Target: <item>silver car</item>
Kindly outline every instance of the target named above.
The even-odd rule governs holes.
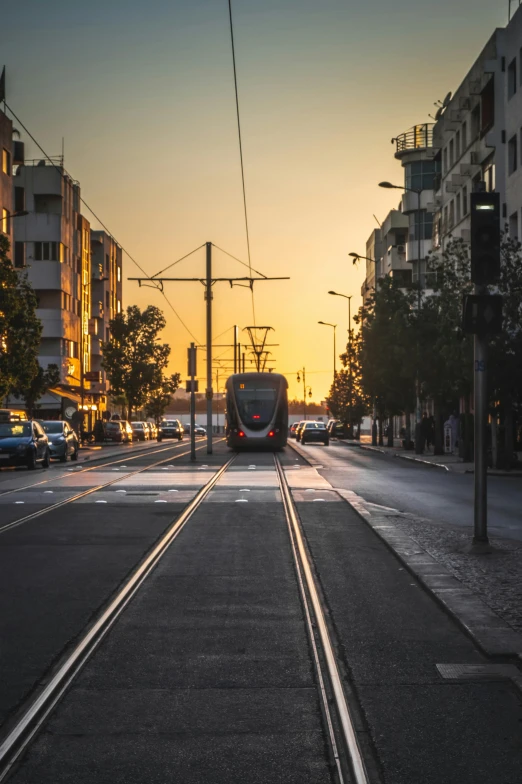
[[[73,461],[78,459],[79,441],[75,432],[66,421],[58,421],[50,420],[48,421],[39,421],[48,438],[50,454],[51,458],[59,460],[65,464],[69,455]]]

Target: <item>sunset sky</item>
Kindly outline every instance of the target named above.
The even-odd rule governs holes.
[[[255,292],[256,322],[274,327],[276,370],[287,374],[291,396],[303,394],[295,373],[304,366],[316,401],[325,397],[333,374],[332,330],[317,324],[318,319],[337,323],[339,354],[347,329],[347,301],[327,295],[329,288],[352,296],[352,314],[359,306],[364,267],[353,267],[348,251],[364,252],[366,239],[376,225],[399,200],[399,192],[379,190],[378,181],[402,182],[402,170],[389,139],[417,123],[430,122],[434,102],[458,85],[495,27],[507,24],[507,0],[368,0],[233,0],[252,265],[266,275],[291,276],[291,281],[258,283]],[[7,101],[50,155],[59,155],[65,137],[65,168],[81,183],[82,194],[129,253],[152,275],[208,240],[247,262],[227,0],[50,0],[26,0],[3,8],[0,35],[0,65],[7,65]],[[192,339],[159,293],[126,281],[123,304],[156,305],[164,309],[169,323],[163,337],[172,345],[171,370],[186,373],[186,348]],[[214,334],[253,323],[250,291],[217,283],[214,292]],[[198,341],[205,341],[203,289],[198,283],[168,284],[167,297]],[[171,270],[177,276],[204,275],[204,249]],[[243,275],[247,270],[216,251],[213,266],[216,275]],[[124,257],[124,279],[140,272]],[[42,157],[25,136],[27,158]],[[228,342],[231,330],[215,342]]]

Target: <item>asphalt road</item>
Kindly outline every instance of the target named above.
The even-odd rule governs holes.
[[[455,528],[473,531],[473,475],[454,473],[351,446],[331,442],[328,448],[319,445],[306,445],[303,449],[325,467],[319,471],[335,487],[353,491],[369,502],[421,516]],[[522,541],[522,478],[490,476],[488,480],[489,531],[491,535]]]

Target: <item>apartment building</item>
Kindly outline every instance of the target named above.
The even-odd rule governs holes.
[[[506,191],[506,155],[510,158],[509,166],[515,173],[519,149],[519,131],[515,127],[510,137],[506,139],[505,113],[506,67],[506,29],[497,29],[490,38],[455,93],[445,101],[433,130],[433,144],[439,150],[438,157],[441,173],[436,183],[434,205],[433,247],[444,251],[450,237],[458,237],[468,242],[470,238],[470,196],[479,181],[484,181],[487,191],[498,190],[501,195],[501,216],[507,220]],[[515,58],[513,84],[516,88],[518,51]]]
[[[374,230],[366,242],[366,277],[361,290],[364,304],[366,303],[378,279],[385,276],[391,276],[405,286],[411,284],[412,276],[412,269],[406,258],[406,251],[409,223],[409,217],[398,210],[391,210],[386,217],[380,228]]]
[[[12,148],[13,128],[11,120],[0,109],[0,153],[1,157],[0,178],[0,231],[8,238],[11,248],[13,243],[11,214],[14,212],[13,200],[12,153]]]
[[[504,81],[504,117],[505,135],[504,156],[506,221],[509,228],[509,232],[512,237],[522,238],[522,7],[519,7],[506,27],[503,39],[503,53],[505,66]]]
[[[110,339],[110,321],[122,308],[122,249],[111,236],[104,231],[97,231],[91,230],[91,315],[90,324],[91,346],[90,366],[91,372],[91,389],[100,399],[100,406],[107,402],[102,399],[108,397],[109,385],[105,372],[102,367],[102,342]]]
[[[43,330],[39,354],[40,364],[45,367],[52,363],[60,367],[60,382],[57,388],[45,396],[41,401],[42,415],[59,415],[71,420],[78,409],[91,410],[95,406],[85,374],[90,371],[90,342],[89,325],[90,303],[90,224],[80,213],[80,185],[67,174],[60,158],[53,161],[29,161],[17,168],[14,178],[15,189],[23,196],[28,214],[17,219],[14,226],[16,247],[21,248],[29,279],[38,297],[37,315],[42,320]]]
[[[411,283],[420,282],[422,290],[430,287],[430,273],[428,272],[426,259],[432,247],[434,188],[440,169],[438,151],[433,134],[433,124],[426,123],[414,126],[394,139],[396,147],[395,158],[400,161],[404,171],[404,192],[401,199],[400,211],[408,220],[405,248],[405,257],[399,260],[404,263],[398,268],[403,281],[408,282],[407,268],[411,269]]]

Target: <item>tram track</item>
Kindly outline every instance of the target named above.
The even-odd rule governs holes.
[[[136,470],[115,477],[110,481],[100,484],[62,500],[10,522],[0,527],[0,535],[5,532],[67,505],[87,496],[105,489],[121,481],[137,475],[161,465],[168,460],[176,460],[190,454],[190,449],[183,452],[177,452],[172,456],[142,467]],[[203,449],[205,445],[201,445],[196,451]],[[170,451],[171,447],[158,451]],[[102,466],[104,468],[113,464],[110,463]],[[19,492],[25,488],[18,488]],[[157,454],[157,450],[153,454]]]
[[[28,747],[84,666],[94,653],[176,538],[234,462],[238,455],[232,455],[200,490],[186,507],[172,522],[153,547],[136,567],[133,572],[84,631],[74,645],[64,654],[51,673],[43,679],[40,686],[19,712],[0,741],[0,783],[6,780],[13,766]],[[274,464],[293,556],[296,576],[311,650],[325,727],[336,769],[336,780],[343,784],[369,784],[369,778],[358,742],[353,719],[344,691],[340,669],[310,559],[289,485],[279,457],[274,454]],[[126,476],[135,475],[154,466],[147,466]],[[107,487],[122,479],[118,477],[102,486]],[[74,498],[94,492],[101,488],[93,488]]]
[[[53,475],[41,481],[4,491],[0,491],[0,498],[47,484],[70,477],[71,475],[84,474],[102,468],[136,460],[137,459],[160,453],[174,449],[182,448],[186,445],[178,442],[158,449],[150,450],[144,449],[135,454],[128,455],[124,455],[113,461],[104,463],[97,461],[110,460],[110,456],[93,457],[89,462],[89,466],[76,465],[60,475]],[[91,464],[96,461],[96,465]]]

